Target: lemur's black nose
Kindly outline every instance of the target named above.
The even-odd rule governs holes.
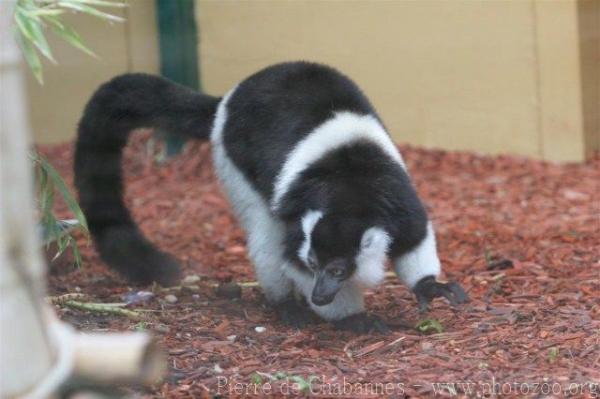
[[[318,306],[323,306],[331,303],[336,295],[327,295],[329,296],[322,295],[318,295],[312,294],[311,299],[312,303]]]

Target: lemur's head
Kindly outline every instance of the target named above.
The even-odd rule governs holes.
[[[362,220],[332,213],[324,213],[320,211],[310,210],[303,215],[301,222],[304,236],[302,244],[298,251],[298,256],[304,264],[314,275],[314,283],[310,300],[317,306],[323,306],[332,302],[339,291],[349,281],[365,286],[374,286],[383,279],[386,254],[391,239],[385,231]]]

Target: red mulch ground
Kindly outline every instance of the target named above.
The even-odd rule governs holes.
[[[428,316],[419,315],[413,296],[395,278],[388,277],[384,285],[367,296],[368,308],[395,326],[393,334],[364,336],[335,331],[325,322],[299,332],[281,325],[266,306],[258,288],[244,288],[241,300],[222,298],[215,291],[216,283],[254,281],[253,270],[245,255],[244,237],[214,179],[208,144],[190,144],[183,155],[160,167],[155,165],[141,136],[136,137],[126,151],[127,201],[145,233],[162,248],[174,254],[184,266],[186,274],[201,276],[198,286],[170,291],[179,299],[175,304],[165,301],[166,292],[158,291],[151,301],[133,307],[151,309],[144,324],[117,316],[86,314],[75,310],[57,309],[62,318],[85,330],[133,330],[140,327],[152,331],[168,352],[171,373],[166,382],[145,396],[177,398],[231,396],[245,392],[291,394],[296,386],[284,378],[271,383],[268,375],[318,377],[312,385],[314,395],[354,397],[366,394],[400,397],[465,396],[491,397],[503,393],[511,396],[544,397],[551,396],[600,397],[600,157],[582,165],[559,165],[507,156],[493,157],[401,147],[421,197],[427,202],[437,228],[439,250],[447,277],[461,282],[473,301],[455,310],[444,300],[436,300]],[[92,246],[86,247],[82,239],[83,269],[55,265],[50,279],[50,294],[81,291],[99,302],[116,302],[132,290],[101,263]],[[41,148],[51,161],[71,182],[72,148],[70,144]],[[444,332],[424,336],[412,327],[426,316],[441,322]],[[255,330],[256,326],[267,327],[261,334]]]

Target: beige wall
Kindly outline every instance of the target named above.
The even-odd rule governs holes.
[[[129,8],[109,10],[114,14],[119,14],[128,20],[124,23],[110,23],[84,15],[68,15],[65,19],[83,38],[85,42],[100,58],[95,59],[75,49],[51,34],[47,36],[59,65],[44,62],[44,85],[40,86],[29,72],[27,84],[30,120],[35,141],[39,143],[58,142],[73,138],[77,122],[87,101],[95,89],[103,82],[118,74],[133,71],[159,73],[157,25],[153,0],[129,0]]]
[[[580,23],[582,8],[573,0],[550,1],[297,1],[198,0],[196,7],[200,34],[200,65],[205,91],[220,95],[246,76],[271,63],[287,60],[302,59],[320,61],[337,67],[354,79],[373,101],[394,137],[399,141],[432,147],[493,153],[513,153],[555,160],[581,160],[600,134],[597,121],[592,115],[600,106],[595,92],[583,84],[583,70],[589,82],[594,81],[597,71],[592,48],[600,33],[600,25],[588,22],[585,28]],[[579,46],[582,31],[590,38],[584,52]],[[590,1],[585,12],[598,12],[600,2]]]
[[[581,60],[581,81],[584,104],[583,114],[586,137],[586,146],[587,154],[590,155],[594,151],[600,151],[600,1],[596,0],[586,0],[578,2],[579,28]]]

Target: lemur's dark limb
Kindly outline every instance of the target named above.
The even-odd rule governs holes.
[[[361,334],[366,334],[374,332],[378,333],[387,334],[391,331],[384,321],[375,315],[364,312],[349,316],[340,320],[333,322],[334,326],[338,329],[352,331]]]
[[[429,276],[420,280],[414,288],[413,291],[415,294],[419,305],[419,309],[421,312],[426,311],[430,302],[437,297],[445,297],[453,306],[468,302],[469,298],[465,291],[459,284],[455,282],[441,283],[436,281],[434,276]]]
[[[300,303],[295,299],[289,299],[274,306],[275,309],[281,321],[285,324],[291,327],[300,329],[305,327],[310,324],[314,323],[316,320],[315,315],[307,305]]]

